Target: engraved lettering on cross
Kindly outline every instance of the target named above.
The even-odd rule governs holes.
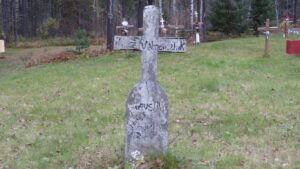
[[[165,38],[159,37],[159,20],[153,21],[154,16],[148,16],[147,17],[148,13],[144,13],[144,36],[114,36],[114,50],[128,50],[133,49],[142,51],[142,80],[156,80],[157,54],[159,52],[185,52],[187,47],[186,48],[187,43],[185,39],[171,38]],[[153,63],[153,66],[150,67],[149,63]]]

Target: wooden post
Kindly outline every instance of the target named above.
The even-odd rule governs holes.
[[[268,19],[266,20],[266,24],[265,39],[265,45],[264,52],[264,56],[269,56],[269,44],[270,30],[270,20]]]
[[[0,40],[0,59],[3,59],[4,57],[5,49],[4,40]]]

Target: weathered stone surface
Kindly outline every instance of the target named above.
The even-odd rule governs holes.
[[[131,92],[128,99],[126,107],[126,127],[125,150],[125,157],[126,161],[134,161],[133,152],[139,152],[142,154],[146,154],[153,151],[161,152],[166,151],[168,143],[168,134],[167,130],[168,124],[168,101],[167,96],[162,88],[156,78],[157,60],[157,48],[146,48],[142,50],[142,75],[141,79]],[[156,7],[151,5],[152,6],[146,6],[144,12],[144,35],[143,39],[146,41],[156,42],[159,35],[159,11]]]
[[[167,96],[164,91],[160,85],[157,81],[145,81],[141,80],[134,88],[130,94],[127,103],[126,110],[126,136],[125,153],[126,161],[134,161],[132,154],[137,151],[143,154],[154,151],[159,152],[164,152],[167,150],[168,142],[168,134],[167,130],[168,126],[168,101]]]
[[[160,16],[158,8],[152,5],[144,7],[144,37],[132,36],[127,37],[125,36],[116,36],[114,40],[114,50],[133,49],[137,49],[142,50],[142,54],[141,61],[142,65],[141,78],[129,95],[126,106],[125,143],[125,162],[133,162],[137,160],[135,155],[144,155],[150,152],[164,153],[167,149],[168,143],[168,101],[167,96],[157,80],[156,76],[157,64],[157,55],[158,51],[181,52],[186,52],[186,41],[182,39],[159,38],[159,22]]]
[[[163,38],[159,38],[153,41],[148,41],[143,38],[144,37],[134,36],[126,36],[128,37],[120,36],[115,36],[114,39],[114,50],[125,50],[130,49],[149,50],[157,50],[163,52],[185,52],[186,50],[186,40],[184,39],[175,39]]]

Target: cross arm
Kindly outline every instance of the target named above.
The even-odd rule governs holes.
[[[187,47],[187,43],[185,39],[171,38],[158,38],[151,40],[147,40],[143,37],[137,36],[115,36],[114,41],[114,50],[128,50],[132,49],[145,50],[155,50],[163,52],[185,52]]]
[[[116,29],[123,29],[125,27],[121,26],[116,26]],[[134,25],[128,25],[127,28],[134,28]]]
[[[260,27],[259,26],[258,31],[262,32],[267,31],[267,28],[265,27]],[[270,26],[269,31],[277,31],[278,29],[278,27],[271,27]]]
[[[158,38],[156,42],[148,42],[148,48],[152,49],[152,48],[157,50],[161,52],[186,52],[187,47],[187,43],[185,39],[175,38]],[[146,46],[141,46],[144,47]],[[145,41],[144,43],[146,43]]]
[[[114,39],[114,50],[125,50],[136,49],[140,49],[139,43],[142,38],[143,37],[137,36],[115,36]]]
[[[184,26],[182,25],[167,25],[168,28],[173,29],[184,29]]]

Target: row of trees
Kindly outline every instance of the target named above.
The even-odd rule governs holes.
[[[108,34],[113,35],[114,26],[120,24],[123,18],[127,18],[128,21],[136,27],[142,27],[142,16],[143,7],[148,4],[147,0],[37,0],[0,0],[0,32],[7,43],[17,43],[18,39],[38,37],[47,38],[53,36],[68,36],[73,35],[74,31],[80,28],[88,31],[91,36],[104,37]],[[202,18],[207,28],[215,31],[219,31],[228,34],[239,34],[247,30],[247,28],[255,28],[263,24],[264,20],[268,17],[279,23],[284,14],[291,16],[295,20],[299,17],[300,5],[298,0],[153,0],[157,6],[162,5],[163,16],[167,23],[180,25],[184,25],[186,30],[190,31],[192,28],[193,18],[192,11],[198,11],[198,18]]]

